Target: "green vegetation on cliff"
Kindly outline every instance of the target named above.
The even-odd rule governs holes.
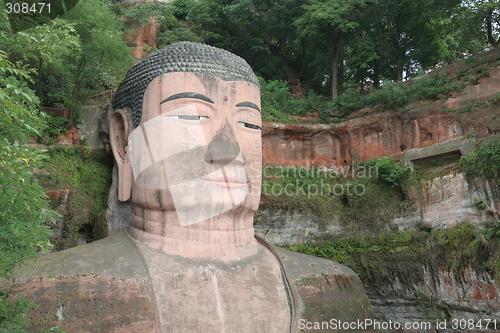
[[[489,72],[490,66],[497,66],[500,59],[500,53],[493,52],[485,57],[470,57],[460,63],[455,63],[456,71],[449,70],[446,66],[442,68],[438,68],[427,74],[422,73],[410,80],[402,82],[386,82],[376,89],[355,87],[348,89],[333,102],[325,97],[311,92],[308,97],[299,98],[290,94],[285,81],[268,81],[261,79],[263,120],[298,123],[297,119],[289,116],[297,116],[304,117],[313,112],[318,112],[319,119],[315,120],[327,123],[345,121],[350,114],[364,108],[370,112],[380,112],[386,110],[398,110],[402,113],[409,111],[408,105],[418,101],[446,98],[452,92],[459,92],[463,90],[466,84],[477,84],[479,79],[490,76]],[[498,103],[498,96],[491,96],[487,101],[476,101],[471,105],[455,111],[459,114],[473,110],[494,103]],[[444,112],[452,112],[452,110],[443,109]]]
[[[398,231],[380,234],[376,236],[365,235],[354,238],[340,238],[326,242],[322,242],[315,244],[305,244],[288,247],[292,250],[330,259],[349,266],[360,275],[366,285],[371,285],[383,283],[391,276],[402,274],[412,278],[422,279],[420,275],[422,265],[433,269],[436,273],[439,266],[449,271],[459,272],[471,264],[476,270],[492,272],[495,277],[500,271],[499,259],[500,253],[500,246],[499,239],[493,238],[488,241],[483,240],[482,231],[475,229],[472,224],[465,222],[447,229],[423,231]],[[415,270],[411,267],[416,265],[421,268]]]
[[[463,222],[452,227],[441,229],[435,229],[421,224],[419,230],[405,231],[386,231],[389,224],[382,224],[380,230],[330,239],[319,239],[314,242],[289,247],[289,249],[315,256],[327,258],[346,265],[359,274],[369,293],[385,298],[392,293],[397,294],[395,283],[404,286],[405,297],[421,307],[433,312],[432,316],[449,313],[448,303],[436,299],[432,291],[425,291],[425,282],[433,283],[429,278],[436,278],[444,272],[450,272],[460,281],[463,271],[470,268],[478,272],[486,272],[496,279],[500,276],[500,223],[489,224],[484,229],[467,222]],[[403,186],[417,188],[419,183],[460,170],[465,172],[470,181],[479,176],[495,186],[499,185],[500,143],[498,136],[481,140],[473,153],[465,156],[447,155],[441,158],[414,163],[415,170],[404,178]],[[358,207],[360,214],[372,215],[377,210],[372,206],[366,205]],[[475,205],[478,210],[486,210],[490,204],[477,199]],[[404,169],[393,168],[392,172],[382,172],[386,175],[404,173]],[[364,165],[375,165],[386,162],[382,159],[377,159]],[[359,217],[355,222],[362,225],[367,223]],[[374,198],[380,204],[387,205],[379,198]]]
[[[479,177],[492,180],[495,185],[500,185],[500,139],[496,136],[482,141],[477,149],[472,153],[461,158],[459,164],[462,170],[465,171],[468,177]]]
[[[412,210],[412,205],[406,200],[407,196],[404,189],[410,173],[409,168],[402,168],[393,161],[387,158],[381,158],[368,161],[357,166],[346,166],[344,170],[335,170],[323,169],[315,167],[310,169],[303,168],[285,167],[266,168],[263,172],[263,181],[261,207],[295,211],[303,211],[310,212],[317,216],[321,223],[330,223],[334,220],[341,223],[348,233],[357,234],[361,232],[383,232],[392,219]]]
[[[47,190],[62,189],[69,189],[71,193],[64,211],[60,212],[66,222],[63,228],[61,237],[54,240],[54,244],[58,250],[75,246],[79,238],[90,242],[107,236],[107,225],[103,215],[107,208],[107,200],[110,186],[113,163],[113,157],[103,151],[94,151],[85,147],[71,146],[66,148],[62,147],[55,147],[48,150],[49,158],[42,163],[37,173],[38,182]]]
[[[394,260],[400,264],[406,256],[410,260],[425,263],[435,268],[442,266],[448,270],[459,271],[470,264],[480,270],[486,270],[497,276],[500,272],[500,224],[496,223],[485,229],[478,229],[467,221],[451,228],[440,230],[422,227],[423,231],[387,232],[380,228],[377,232],[367,232],[361,236],[343,237],[331,240],[319,240],[314,244],[304,244],[291,247],[291,249],[345,263],[367,279],[373,272],[366,272],[363,262],[367,257],[379,257],[368,266],[372,268],[379,267],[381,274],[386,271],[385,265],[393,265]],[[364,185],[365,192],[361,195],[335,198],[334,193],[323,193],[306,201],[304,198],[291,199],[281,193],[270,200],[276,207],[284,209],[310,209],[320,217],[325,216],[327,207],[323,206],[315,210],[314,202],[335,202],[331,206],[330,217],[341,211],[341,219],[352,219],[348,222],[365,227],[366,231],[370,231],[366,224],[370,216],[372,220],[378,217],[377,212],[383,207],[386,215],[382,218],[387,222],[394,217],[392,207],[410,207],[405,188],[410,187],[417,188],[420,182],[447,174],[459,168],[471,179],[478,177],[490,180],[497,186],[500,179],[500,140],[497,136],[481,140],[474,152],[460,158],[454,155],[416,163],[414,171],[399,166],[386,157],[360,163],[356,171],[364,171],[354,181]],[[278,178],[282,187],[288,184],[318,184],[326,181],[328,173],[321,173],[314,169],[299,172],[268,175],[268,181],[264,183],[263,194],[275,185]],[[349,180],[331,171],[337,176],[329,178],[333,183],[344,184]],[[486,209],[487,203],[476,202],[477,209]],[[349,214],[349,210],[354,204],[356,215]],[[387,229],[389,224],[379,224]],[[397,198],[402,201],[390,203]],[[353,172],[347,176],[357,176]]]
[[[463,272],[469,269],[479,273],[486,272],[496,279],[500,276],[500,235],[487,240],[483,237],[483,231],[475,229],[472,224],[465,222],[448,229],[424,231],[402,231],[379,234],[378,236],[363,236],[355,238],[341,238],[318,244],[306,244],[289,247],[292,250],[330,259],[352,268],[360,277],[370,297],[387,299],[402,297],[422,311],[422,315],[430,319],[440,319],[447,318],[454,305],[440,298],[432,288],[433,284],[442,281],[443,275],[461,281]],[[459,311],[464,309],[454,308]]]
[[[267,81],[259,76],[259,82],[261,90],[262,118],[265,121],[274,121],[290,123],[299,123],[298,119],[290,117],[295,116],[303,117],[312,112],[316,112],[323,113],[332,103],[323,96],[310,92],[307,98],[298,98],[291,95],[287,83],[282,80],[271,80]]]

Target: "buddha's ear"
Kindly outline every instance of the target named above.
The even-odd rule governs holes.
[[[133,181],[133,177],[129,151],[128,150],[128,137],[133,129],[133,124],[131,114],[131,110],[127,108],[115,110],[110,119],[110,140],[112,151],[118,167],[118,199],[121,201],[126,201],[130,199],[132,190]]]

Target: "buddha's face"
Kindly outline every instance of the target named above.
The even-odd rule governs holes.
[[[258,206],[261,184],[261,121],[259,88],[254,84],[242,81],[225,81],[207,74],[176,72],[161,75],[149,84],[144,95],[141,123],[128,137],[128,147],[133,174],[132,201],[138,206],[154,210],[175,211],[181,227],[193,225],[223,214],[231,214],[237,219],[239,215],[253,214]]]

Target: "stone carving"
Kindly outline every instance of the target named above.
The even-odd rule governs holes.
[[[132,200],[133,226],[100,241],[41,257],[34,267],[19,270],[9,290],[25,294],[40,306],[29,315],[31,325],[37,329],[58,326],[71,332],[296,332],[313,322],[354,321],[371,317],[370,305],[359,278],[349,268],[330,261],[276,248],[254,235],[253,218],[260,201],[262,158],[260,96],[258,82],[252,70],[244,60],[226,51],[201,44],[181,42],[171,45],[148,56],[132,67],[117,92],[110,124],[110,141],[118,168],[118,198],[122,201]]]

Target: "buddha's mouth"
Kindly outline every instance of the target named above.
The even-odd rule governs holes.
[[[219,186],[230,188],[243,187],[249,185],[248,181],[235,177],[230,177],[226,178],[222,177],[212,178],[202,177],[204,178],[200,178],[200,180],[212,183]]]

